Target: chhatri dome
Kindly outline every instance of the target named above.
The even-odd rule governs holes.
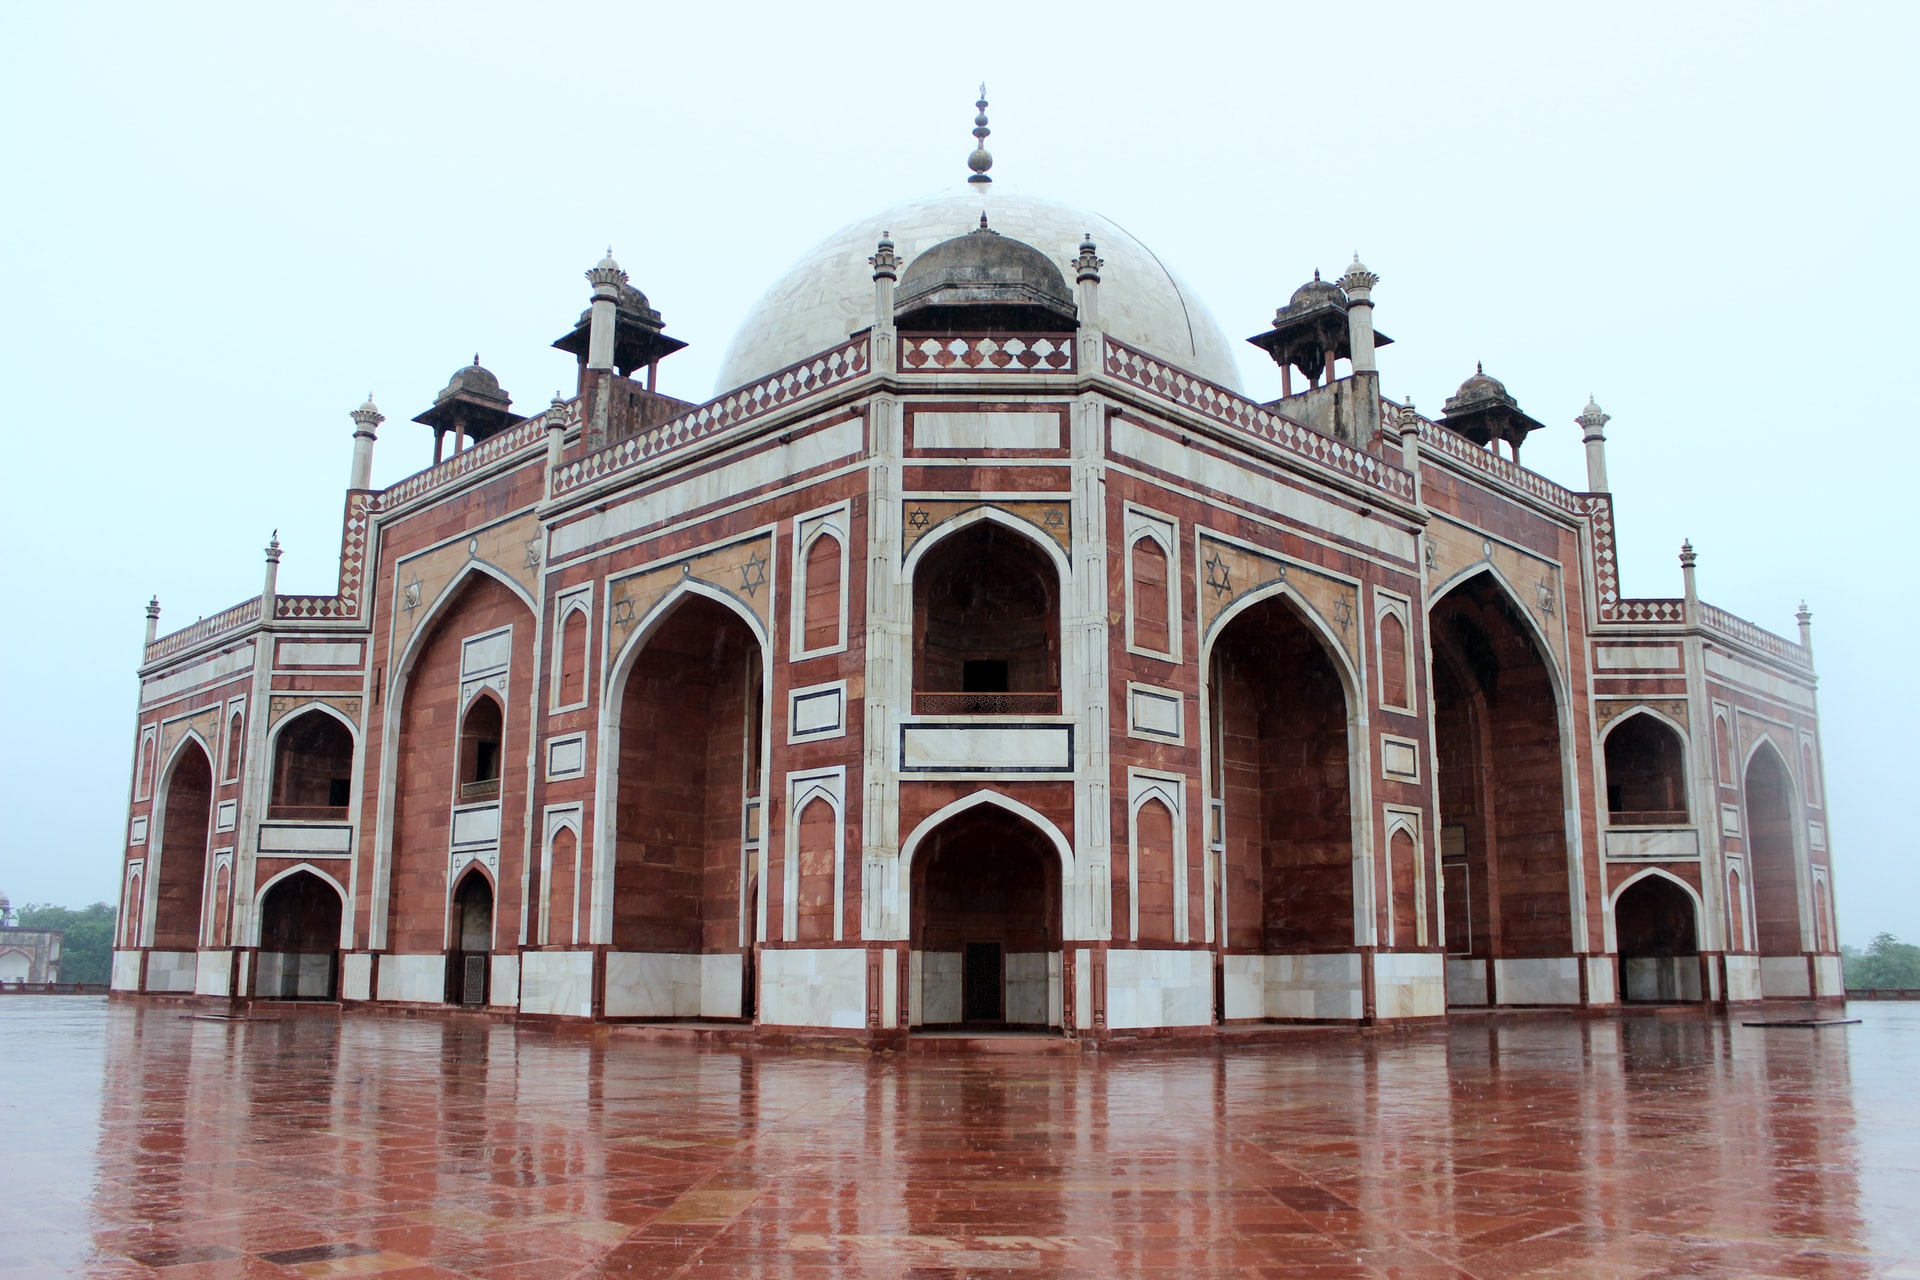
[[[1069,204],[1008,189],[1006,182],[985,179],[980,148],[968,162],[973,174],[947,188],[883,209],[844,226],[801,256],[751,308],[726,353],[714,391],[724,392],[812,356],[873,324],[874,291],[870,256],[887,233],[908,273],[919,254],[977,229],[983,213],[992,231],[1044,252],[1070,282],[1082,239],[1090,234],[1102,259],[1099,305],[1101,327],[1116,338],[1227,388],[1241,389],[1233,344],[1194,291],[1147,246],[1104,215]]]

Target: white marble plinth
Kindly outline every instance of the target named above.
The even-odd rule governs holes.
[[[117,951],[113,952],[110,982],[111,991],[137,991],[139,987],[141,953],[137,951]]]
[[[489,1005],[493,1007],[513,1007],[517,1005],[519,994],[519,957],[515,955],[496,955],[492,957],[489,987]]]
[[[1376,1015],[1381,1019],[1434,1017],[1444,1015],[1447,1002],[1445,957],[1437,953],[1376,953],[1374,957]]]
[[[1759,958],[1761,994],[1770,999],[1808,999],[1811,995],[1807,962],[1803,955],[1786,956],[1763,956]]]
[[[1697,1001],[1701,999],[1698,956],[1676,957],[1627,957],[1621,962],[1625,981],[1625,999],[1637,1001]]]
[[[1357,953],[1270,955],[1264,957],[1266,1016],[1270,1018],[1327,1020],[1357,1020],[1363,1016],[1362,957]]]
[[[1841,957],[1828,955],[1815,956],[1814,973],[1816,984],[1815,994],[1819,997],[1845,997],[1845,987]]]
[[[381,1001],[444,1004],[446,992],[446,960],[443,953],[423,955],[387,954],[381,957],[378,972],[378,997]]]
[[[1615,980],[1616,969],[1611,955],[1587,956],[1584,961],[1587,966],[1589,1002],[1595,1005],[1614,1004],[1618,998]]]
[[[353,953],[345,956],[343,961],[341,987],[342,1000],[355,1001],[368,1000],[371,996],[372,955],[363,953]]]
[[[770,949],[761,952],[759,1017],[762,1024],[861,1029],[866,1025],[866,970],[864,950],[859,948]]]
[[[1576,1005],[1580,1004],[1579,957],[1496,959],[1497,1002],[1502,1005]]]
[[[1229,1020],[1261,1019],[1266,1017],[1266,981],[1265,957],[1258,955],[1233,954],[1223,957],[1224,1017]]]
[[[1198,950],[1110,950],[1107,956],[1107,1024],[1110,1029],[1126,1029],[1210,1025],[1212,1020],[1212,953]]]
[[[232,995],[229,986],[232,973],[232,953],[226,950],[204,951],[196,967],[194,994],[223,998]]]
[[[1732,1001],[1750,1001],[1760,999],[1762,995],[1759,957],[1751,955],[1727,955],[1725,959],[1727,982],[1727,1000]]]
[[[909,1003],[910,1025],[941,1025],[960,1023],[962,1016],[962,955],[958,952],[927,952],[915,951],[910,954],[910,982]]]
[[[1447,1003],[1453,1006],[1484,1006],[1488,1004],[1487,961],[1483,959],[1447,957],[1446,969]]]
[[[195,990],[198,961],[197,952],[173,952],[153,951],[148,953],[145,990],[152,993],[190,993]]]
[[[592,953],[588,951],[530,951],[522,954],[521,1012],[533,1014],[576,1017],[590,1017],[592,1010]]]

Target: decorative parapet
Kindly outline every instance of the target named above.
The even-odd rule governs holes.
[[[227,634],[241,631],[260,621],[261,597],[255,596],[212,616],[200,619],[186,628],[158,638],[145,648],[144,661],[149,664]]]
[[[544,446],[547,428],[547,415],[542,414],[527,419],[509,429],[438,464],[405,479],[381,492],[377,498],[377,508],[383,512],[390,511],[493,463],[539,446]],[[578,400],[571,403],[570,423],[578,420]]]
[[[899,368],[904,372],[924,372],[957,369],[987,373],[998,372],[1075,372],[1074,339],[1073,333],[1016,337],[957,336],[915,338],[905,334],[900,336]]]
[[[1481,446],[1476,445],[1456,432],[1422,417],[1419,421],[1420,447],[1462,463],[1531,497],[1574,515],[1586,514],[1580,495]],[[1383,421],[1391,419],[1391,415],[1383,415]],[[1383,400],[1384,405],[1392,406],[1392,402]]]
[[[809,397],[829,387],[863,376],[870,368],[869,338],[863,335],[838,348],[778,372],[557,469],[553,475],[551,495],[556,497]]]
[[[1812,655],[1805,647],[1709,604],[1701,603],[1700,608],[1700,622],[1703,629],[1768,655],[1810,673],[1813,668]]]
[[[1105,341],[1105,369],[1111,376],[1239,430],[1255,438],[1407,502],[1414,501],[1415,487],[1412,473],[1332,437],[1287,419],[1257,404],[1108,337]]]
[[[310,620],[349,620],[359,618],[368,534],[371,515],[379,495],[371,491],[354,491],[349,493],[345,512],[337,591],[332,595],[280,595],[275,598],[275,619]]]

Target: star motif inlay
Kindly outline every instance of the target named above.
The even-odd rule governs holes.
[[[1064,526],[1064,515],[1058,507],[1049,507],[1044,514],[1043,520],[1045,527],[1051,530],[1056,530]]]
[[[1554,615],[1555,605],[1555,595],[1552,589],[1543,580],[1537,587],[1538,607],[1542,613],[1550,617]]]
[[[1205,564],[1206,576],[1206,585],[1219,597],[1224,596],[1231,591],[1231,568],[1216,551],[1211,553]]]
[[[766,583],[766,560],[759,556],[757,549],[750,556],[749,560],[741,566],[742,580],[742,589],[752,598],[756,596],[758,589]]]
[[[1334,619],[1345,635],[1353,619],[1353,609],[1351,599],[1344,595],[1337,599],[1334,608]]]
[[[923,507],[915,506],[909,510],[907,519],[910,527],[916,529],[924,529],[930,524],[930,518],[928,512]]]
[[[612,613],[612,621],[623,629],[623,633],[633,625],[635,620],[635,609],[632,600],[623,598],[615,603]]]
[[[409,613],[418,608],[421,602],[422,587],[420,581],[416,577],[405,585],[402,595],[402,605]]]

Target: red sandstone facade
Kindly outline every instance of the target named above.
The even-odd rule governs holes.
[[[986,309],[974,329],[894,311],[891,244],[881,244],[869,327],[701,406],[655,393],[654,366],[676,343],[610,260],[594,271],[596,306],[576,332],[577,396],[523,421],[469,369],[421,420],[456,437],[452,456],[384,491],[364,487],[377,412],[363,408],[336,595],[263,595],[145,647],[114,990],[491,1009],[554,1019],[713,1021],[886,1040],[926,1027],[1009,1025],[1098,1039],[1280,1021],[1424,1020],[1467,1005],[1607,1007],[1632,998],[1715,1002],[1842,995],[1810,649],[1734,619],[1687,594],[1662,601],[1619,598],[1609,494],[1568,490],[1510,460],[1531,419],[1476,444],[1463,412],[1435,422],[1379,397],[1366,273],[1312,303],[1340,313],[1307,355],[1262,336],[1308,390],[1258,405],[1101,325],[1101,260],[1050,242],[1037,250],[1080,271],[1065,313]]]

